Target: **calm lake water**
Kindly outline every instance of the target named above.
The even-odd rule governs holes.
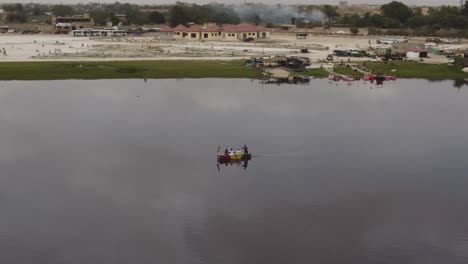
[[[309,86],[263,85],[251,80],[203,79],[199,80],[131,80],[0,82],[0,263],[95,264],[162,263],[166,264],[353,263],[468,263],[468,87],[455,88],[452,82],[430,82],[422,80],[400,80],[385,84],[383,88],[373,88],[368,84],[330,84],[325,80],[314,80]],[[250,163],[216,166],[217,145],[236,147],[246,143],[254,156]]]

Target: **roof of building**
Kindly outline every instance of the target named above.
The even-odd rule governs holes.
[[[222,28],[215,24],[209,24],[207,25],[203,27],[202,27],[201,31],[204,32],[218,32],[223,30]]]
[[[173,28],[174,31],[184,31],[188,28],[187,27],[181,24]]]
[[[202,31],[202,26],[200,25],[195,24],[185,29],[185,32],[198,32]]]
[[[222,27],[224,32],[251,32],[266,31],[266,28],[262,26],[258,26],[246,23],[240,23],[242,24],[234,25],[223,25]]]
[[[212,23],[205,26],[197,25],[191,25],[189,28],[181,24],[173,28],[167,25],[163,26],[160,31],[163,32],[171,32],[175,31],[184,32],[218,32],[220,31],[233,33],[240,32],[253,32],[266,31],[266,28],[262,26],[258,26],[246,23],[242,23],[237,25],[228,24],[220,26]]]
[[[171,27],[167,25],[165,25],[161,27],[160,32],[174,32],[174,29]]]

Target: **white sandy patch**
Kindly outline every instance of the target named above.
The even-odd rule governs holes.
[[[276,33],[271,35],[271,39],[252,43],[225,41],[202,42],[198,41],[162,41],[152,36],[142,37],[104,38],[75,37],[68,35],[16,35],[10,34],[0,35],[0,61],[104,61],[127,60],[225,60],[242,59],[251,57],[283,55],[307,56],[315,63],[326,58],[335,48],[340,47],[367,49],[371,40],[371,45],[376,45],[376,37],[350,36],[327,36],[309,35],[307,39],[303,40],[296,39],[295,34],[282,34]],[[466,44],[449,45],[444,48],[468,48]],[[304,48],[309,49],[309,53],[304,54],[299,51]],[[360,59],[352,58],[353,61],[366,60],[365,58]],[[441,57],[437,61],[444,61]]]

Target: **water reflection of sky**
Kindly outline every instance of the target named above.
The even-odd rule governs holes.
[[[398,80],[378,89],[367,84],[330,84],[324,80],[315,80],[308,86],[262,86],[254,80],[195,80],[127,80],[22,82],[4,82],[0,84],[0,202],[2,210],[0,221],[0,260],[4,263],[268,263],[310,262],[329,263],[345,262],[368,263],[465,263],[468,257],[468,216],[464,211],[468,198],[465,191],[468,147],[467,94],[456,89],[451,82],[430,82],[419,80]],[[235,147],[246,143],[255,156],[246,170],[234,166],[217,169],[215,152],[218,145]]]

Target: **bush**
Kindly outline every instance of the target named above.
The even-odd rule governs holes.
[[[453,63],[455,68],[458,70],[462,70],[463,68],[467,66],[466,64],[465,66],[465,60],[463,56],[456,56],[454,59],[454,63]]]
[[[356,27],[352,27],[351,26],[350,31],[353,35],[357,35],[359,33],[359,29]]]
[[[7,14],[6,19],[8,22],[25,23],[27,20],[27,18],[24,12],[11,12]]]

